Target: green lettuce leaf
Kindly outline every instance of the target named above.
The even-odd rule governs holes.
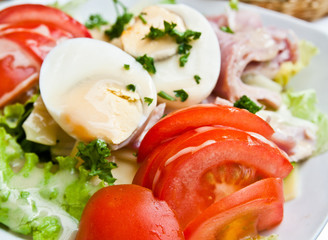
[[[315,154],[319,154],[324,152],[328,150],[328,116],[319,110],[317,106],[317,99],[316,92],[312,89],[296,92],[288,91],[283,94],[283,99],[288,108],[291,112],[293,116],[303,119],[307,120],[317,125],[318,128],[317,135],[316,151]]]
[[[89,171],[82,166],[76,168],[79,159],[72,157],[57,157],[58,163],[48,162],[44,163],[40,162],[39,157],[34,153],[25,153],[17,142],[14,136],[6,132],[5,127],[0,127],[0,222],[8,227],[13,231],[22,234],[33,236],[33,239],[58,239],[64,236],[69,236],[77,229],[78,221],[87,202],[92,195],[99,189],[104,186],[104,182],[100,180],[98,184],[93,183],[93,177],[89,175]]]
[[[50,159],[51,156],[50,151],[50,147],[48,146],[29,141],[27,139],[23,127],[24,122],[31,113],[34,107],[32,106],[38,97],[38,95],[33,95],[25,104],[17,103],[10,105],[5,106],[3,110],[0,110],[0,127],[4,128],[17,142],[21,147],[24,152],[33,152],[37,154],[42,160]]]

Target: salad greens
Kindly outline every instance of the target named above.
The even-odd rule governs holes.
[[[317,137],[316,150],[316,154],[322,153],[328,150],[328,116],[320,111],[316,105],[317,103],[317,99],[316,94],[314,90],[308,89],[310,90],[306,90],[298,92],[288,91],[283,94],[283,99],[288,108],[291,112],[293,116],[309,121],[313,123],[318,126]]]
[[[3,127],[20,145],[25,152],[33,152],[37,154],[43,162],[43,160],[51,159],[50,147],[45,145],[33,142],[26,139],[26,135],[23,128],[23,124],[32,111],[34,103],[38,97],[38,95],[33,95],[25,104],[15,103],[17,104],[8,105],[4,107],[3,111],[0,110],[0,127]]]
[[[28,101],[25,105],[21,104],[8,105],[0,116],[0,210],[0,222],[15,232],[26,235],[32,235],[34,239],[56,239],[65,235],[69,236],[77,229],[78,223],[85,205],[94,192],[108,184],[113,184],[115,180],[111,173],[111,169],[117,167],[115,163],[106,161],[111,152],[107,147],[106,143],[100,140],[96,140],[88,144],[79,143],[76,156],[57,157],[54,163],[50,158],[42,163],[40,158],[35,152],[30,152],[23,148],[24,144],[24,135],[22,127],[22,119],[26,119],[33,107],[34,96],[32,101]],[[102,180],[97,180],[96,174]]]

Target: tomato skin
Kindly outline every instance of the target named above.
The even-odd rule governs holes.
[[[184,227],[199,214],[216,201],[258,180],[269,177],[275,177],[282,178],[286,177],[293,168],[288,159],[278,148],[274,148],[249,134],[243,131],[231,128],[213,128],[213,129],[203,133],[198,135],[194,140],[188,139],[191,144],[198,141],[198,145],[194,145],[189,151],[182,155],[177,154],[176,157],[161,160],[161,164],[157,171],[158,178],[154,179],[153,187],[154,195],[160,199],[165,200],[176,213],[182,227]]]
[[[41,64],[48,53],[57,44],[55,40],[51,38],[36,32],[31,31],[22,29],[18,29],[20,30],[6,31],[5,31],[1,33],[0,37],[3,38],[10,40],[18,44],[31,55]]]
[[[155,199],[150,190],[139,186],[130,184],[131,185],[118,185],[106,187],[96,192],[90,199],[85,208],[81,218],[80,225],[76,240],[97,240],[101,239],[130,240],[148,240],[157,239],[166,240],[185,239],[173,211],[168,206],[165,202]]]
[[[269,124],[254,114],[251,113],[246,110],[233,107],[213,104],[202,104],[200,105],[196,105],[179,110],[169,114],[163,118],[158,122],[148,131],[140,145],[138,153],[138,162],[143,162],[147,155],[151,152],[154,147],[159,145],[160,143],[189,130],[202,126],[221,125],[232,127],[246,131],[258,133],[267,138],[271,137],[274,131]]]
[[[282,180],[277,178],[267,178],[254,183],[218,201],[208,208],[188,225],[184,231],[186,239],[191,240],[196,240],[200,239],[213,240],[219,239],[226,240],[237,240],[249,236],[255,237],[259,231],[267,230],[275,226],[281,222],[283,217],[283,206],[284,200],[283,193]],[[246,216],[247,221],[244,220]]]
[[[0,99],[0,108],[7,104],[30,95],[27,91],[32,92],[37,88],[38,77],[41,65],[48,52],[59,42],[66,39],[76,37],[92,37],[86,27],[65,13],[58,9],[38,4],[22,4],[9,7],[0,11],[0,49],[2,53],[0,65],[0,76],[1,80]]]
[[[37,83],[40,67],[40,63],[23,48],[23,47],[16,43],[1,36],[0,37],[0,46],[6,51],[2,52],[3,56],[0,60],[0,74],[1,78],[0,97],[0,108],[11,101],[21,95],[21,93],[26,91],[32,87]]]
[[[91,37],[90,33],[85,26],[74,19],[62,11],[58,9],[43,5],[39,4],[23,4],[12,6],[0,11],[0,24],[9,24],[11,28],[21,28],[19,27],[28,28],[33,28],[38,26],[42,24],[46,25],[52,30],[60,29],[71,34],[71,37]]]
[[[146,160],[141,165],[135,175],[132,183],[138,185],[151,189],[152,187],[152,180],[150,172],[153,165],[154,161],[166,148],[166,147],[170,142],[171,141],[166,141],[168,142],[163,143],[153,150],[149,155]]]

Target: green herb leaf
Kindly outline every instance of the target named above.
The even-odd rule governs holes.
[[[259,106],[249,98],[245,95],[244,94],[241,98],[234,103],[234,107],[241,108],[241,109],[245,109],[254,114],[263,108]]]
[[[99,30],[100,26],[108,24],[109,23],[105,20],[103,18],[100,14],[92,14],[94,15],[90,15],[89,18],[85,24],[85,26],[89,29],[98,28]]]
[[[124,64],[124,68],[125,70],[129,70],[130,69],[130,65],[128,64]]]
[[[187,30],[184,32],[180,32],[174,28],[178,25],[177,24],[164,21],[164,28],[163,30],[158,28],[150,27],[150,32],[143,38],[148,38],[154,40],[168,35],[174,39],[178,45],[178,54],[184,54],[179,59],[180,66],[183,67],[187,63],[191,48],[192,48],[191,44],[189,44],[191,41],[199,39],[201,35],[201,32],[191,31],[193,30]]]
[[[191,51],[192,46],[189,44],[185,43],[181,43],[180,45],[179,43],[178,50],[178,54],[185,54],[189,53],[190,49]]]
[[[142,16],[147,14],[146,13],[141,12],[138,17],[139,17],[139,19],[144,23],[142,24],[147,24],[147,22],[145,18]]]
[[[107,161],[107,158],[112,154],[106,143],[101,140],[97,139],[88,144],[80,142],[77,147],[79,152],[75,155],[80,158],[85,162],[81,165],[87,170],[89,170],[89,176],[94,176],[98,175],[100,179],[103,180],[109,184],[113,184],[116,179],[112,176],[111,170],[117,167],[116,163]]]
[[[179,90],[174,90],[175,94],[175,96],[180,98],[181,100],[181,102],[183,102],[187,100],[188,96],[189,96],[187,92],[184,91],[186,90],[181,89]]]
[[[163,91],[159,91],[157,95],[162,98],[170,101],[176,101],[176,99],[165,92]]]
[[[145,35],[144,39],[147,38],[154,40],[165,36],[166,35],[165,31],[162,30],[154,27],[152,25],[150,28],[150,32],[146,35]]]
[[[197,84],[200,84],[201,77],[198,75],[194,75],[194,78]]]
[[[188,58],[190,54],[190,52],[189,52],[186,54],[182,55],[179,59],[180,67],[184,67],[188,60]]]
[[[238,11],[239,7],[238,6],[239,1],[237,0],[230,0],[229,3],[230,8],[233,10],[234,10]]]
[[[153,99],[148,97],[144,97],[144,102],[148,104],[148,107],[153,101]]]
[[[174,0],[163,0],[159,2],[162,4],[176,4],[176,1]]]
[[[142,65],[144,69],[148,71],[150,73],[154,74],[156,73],[156,69],[154,65],[154,59],[152,57],[148,57],[145,53],[145,55],[137,57],[136,60],[137,61]]]
[[[110,40],[120,37],[123,31],[124,31],[125,25],[129,23],[133,16],[133,14],[127,12],[127,8],[119,1],[117,0],[113,0],[117,16],[116,22],[112,25],[110,29],[106,30],[105,33],[109,38]],[[118,7],[120,6],[122,8],[123,12],[123,14],[121,14],[120,15]]]
[[[134,92],[135,92],[136,88],[137,87],[133,84],[130,84],[126,86],[127,90]]]
[[[225,32],[228,33],[234,34],[234,31],[228,26],[224,26],[220,27],[220,30]]]

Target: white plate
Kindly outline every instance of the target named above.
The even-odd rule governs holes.
[[[278,234],[280,240],[307,240],[316,239],[327,220],[328,212],[328,153],[327,153],[311,159],[302,164],[300,171],[300,181],[299,196],[295,199],[285,204],[284,218],[282,223],[270,232]],[[309,88],[313,88],[317,91],[319,102],[319,106],[323,111],[328,112],[328,69],[327,65],[328,61],[328,35],[314,28],[312,24],[284,15],[271,11],[257,7],[240,4],[240,8],[246,8],[260,13],[265,25],[271,25],[288,29],[293,29],[300,38],[308,40],[314,43],[320,50],[320,54],[314,57],[309,67],[300,72],[292,81],[291,86],[296,90]],[[113,21],[115,16],[110,0],[90,0],[73,11],[72,14],[79,20],[83,22],[87,19],[90,14],[99,13],[109,20]],[[178,2],[185,3],[197,9],[206,15],[214,15],[222,13],[226,5],[225,2],[210,0],[182,0]],[[4,230],[0,229],[0,239],[12,240],[21,238],[8,233]],[[47,3],[52,1],[40,0],[29,1],[21,0],[16,1],[1,3],[0,9],[12,3],[33,2]],[[143,0],[139,7],[151,2],[151,0]],[[137,1],[129,0],[123,2],[129,5]]]

